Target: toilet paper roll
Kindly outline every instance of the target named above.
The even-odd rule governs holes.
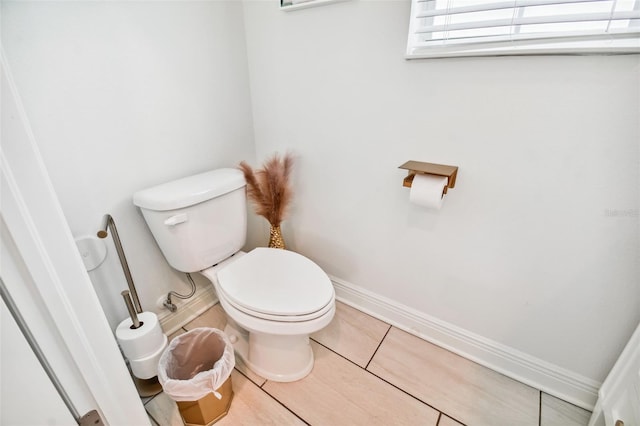
[[[138,313],[138,319],[142,322],[142,326],[136,329],[131,328],[132,322],[130,318],[127,318],[120,323],[116,330],[116,337],[124,354],[129,360],[143,358],[148,356],[154,353],[163,345],[165,338],[156,314],[149,312]]]
[[[449,179],[445,176],[440,176],[424,174],[415,174],[410,191],[410,202],[419,206],[435,209],[440,209],[442,206],[444,198],[444,189]]]
[[[157,375],[158,375],[158,366],[159,360],[168,344],[168,340],[166,336],[163,335],[164,338],[163,343],[155,352],[146,357],[137,359],[129,359],[131,370],[134,376],[140,379],[149,379]]]

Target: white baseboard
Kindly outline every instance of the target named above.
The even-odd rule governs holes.
[[[331,277],[336,293],[337,299],[396,327],[417,336],[486,367],[554,396],[588,410],[593,410],[596,400],[600,383],[492,340],[488,339],[379,295],[335,277]]]
[[[193,297],[185,301],[178,299],[174,301],[178,309],[174,314],[167,310],[158,315],[163,332],[168,335],[173,333],[189,322],[196,318],[212,306],[216,304],[218,300],[212,285],[208,285],[203,288],[198,288]]]

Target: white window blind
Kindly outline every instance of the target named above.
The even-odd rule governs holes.
[[[412,0],[407,51],[407,58],[530,54],[640,53],[640,0]]]

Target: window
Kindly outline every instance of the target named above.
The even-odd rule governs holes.
[[[535,54],[640,53],[640,0],[416,0],[412,0],[407,53],[407,58]]]

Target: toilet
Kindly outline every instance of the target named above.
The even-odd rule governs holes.
[[[308,258],[291,251],[269,248],[256,248],[246,253],[241,251],[246,239],[247,206],[244,175],[240,170],[227,168],[215,170],[170,182],[134,193],[133,203],[139,207],[156,241],[168,263],[175,269],[187,273],[199,272],[212,283],[228,320],[225,329],[237,355],[253,371],[266,379],[282,382],[298,381],[312,371],[314,360],[308,336],[330,324],[335,312],[335,294],[331,281],[323,270]]]

